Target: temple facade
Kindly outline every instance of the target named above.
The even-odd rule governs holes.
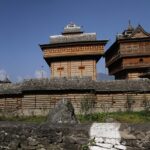
[[[139,25],[135,28],[133,28],[129,21],[128,29],[124,30],[122,34],[118,34],[116,40],[111,46],[105,53],[105,56],[106,66],[108,69],[110,75],[114,75],[115,77],[115,79],[136,79],[146,77],[146,78],[150,78],[150,34],[145,31],[142,27],[143,26]]]
[[[51,79],[56,78],[60,78],[64,77],[69,78],[76,77],[80,78],[87,77],[93,78],[91,79],[96,80],[96,75],[97,73],[96,68],[96,64],[99,60],[104,54],[104,47],[107,42],[106,40],[97,40],[96,37],[96,33],[84,33],[80,27],[72,23],[70,23],[65,27],[63,32],[59,35],[50,36],[50,43],[41,45],[40,46],[43,52],[44,58],[49,66],[50,68],[51,75]]]
[[[129,24],[128,28],[123,33],[118,35],[116,40],[110,48],[104,53],[104,47],[107,42],[106,40],[96,40],[96,33],[84,33],[80,27],[72,23],[65,27],[61,35],[50,36],[50,42],[47,44],[40,45],[43,52],[44,59],[45,59],[51,70],[51,79],[33,79],[25,80],[19,83],[11,83],[6,77],[6,80],[0,82],[0,116],[12,116],[10,115],[20,116],[47,115],[50,109],[54,108],[58,102],[63,99],[67,99],[73,104],[76,113],[81,113],[83,111],[82,106],[85,103],[89,102],[92,104],[92,108],[91,112],[105,112],[103,107],[108,108],[108,112],[129,111],[137,111],[146,110],[148,105],[150,102],[150,79],[136,80],[127,80],[105,81],[95,81],[96,77],[96,64],[103,55],[106,59],[106,65],[109,71],[109,74],[114,75],[116,79],[125,79],[150,78],[150,34],[145,31],[140,25],[136,28],[134,28]]]

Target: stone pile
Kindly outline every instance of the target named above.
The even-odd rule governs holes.
[[[82,127],[75,125],[61,125],[63,124],[57,125],[51,125],[51,126],[47,124],[40,125],[24,124],[18,123],[14,123],[0,122],[0,150],[80,150],[82,149],[82,145],[84,145],[89,142],[88,141],[88,132]]]
[[[54,125],[46,124],[40,125],[26,124],[16,123],[0,122],[0,150],[150,150],[150,123],[136,125],[113,123],[95,123],[91,125],[89,124],[71,124],[73,125],[65,124]]]

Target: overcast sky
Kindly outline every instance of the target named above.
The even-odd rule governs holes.
[[[42,57],[42,53],[40,49],[39,44],[45,44],[49,42],[49,36],[51,35],[60,34],[63,30],[64,26],[66,26],[69,22],[73,22],[80,26],[83,26],[84,32],[96,32],[98,40],[103,40],[108,39],[109,43],[107,44],[106,49],[114,42],[116,34],[121,32],[127,27],[129,18],[134,27],[141,24],[147,32],[150,32],[150,0],[0,0],[0,65],[0,74],[6,73],[12,81],[16,81],[20,80],[24,78],[32,78],[40,76],[40,71],[43,65],[44,75],[49,75],[49,70],[48,66]],[[102,60],[97,64],[98,72],[105,72],[105,67],[104,60]]]

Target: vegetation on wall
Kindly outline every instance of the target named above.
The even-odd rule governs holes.
[[[144,110],[146,113],[146,115],[150,113],[150,99],[148,99],[148,98],[145,94],[143,97],[144,101],[143,99],[144,109]]]
[[[129,112],[133,111],[133,106],[135,102],[132,98],[132,96],[131,95],[127,95],[126,106],[127,111]]]
[[[106,120],[110,118],[114,121],[113,122],[130,123],[141,123],[150,122],[150,110],[149,112],[145,111],[142,111],[138,112],[110,112],[106,114],[104,113],[99,113],[85,114],[87,115],[82,114],[78,114],[77,116],[78,120],[82,123],[102,122],[106,122]],[[25,122],[40,123],[45,122],[47,117],[45,116],[23,116],[25,117],[21,116],[0,116],[0,121],[18,121]],[[107,115],[107,119],[106,117]]]
[[[81,98],[80,106],[81,104],[81,109],[80,110],[81,114],[85,115],[92,114],[95,106],[95,99],[94,95],[89,95],[91,96],[84,96],[82,100]]]

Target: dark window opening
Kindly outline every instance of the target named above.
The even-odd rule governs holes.
[[[140,58],[139,61],[141,64],[143,62],[143,58]]]
[[[64,70],[64,67],[61,67],[57,68],[58,71],[60,71]]]
[[[80,68],[81,70],[86,68],[84,67],[86,66],[79,66],[79,70]]]

